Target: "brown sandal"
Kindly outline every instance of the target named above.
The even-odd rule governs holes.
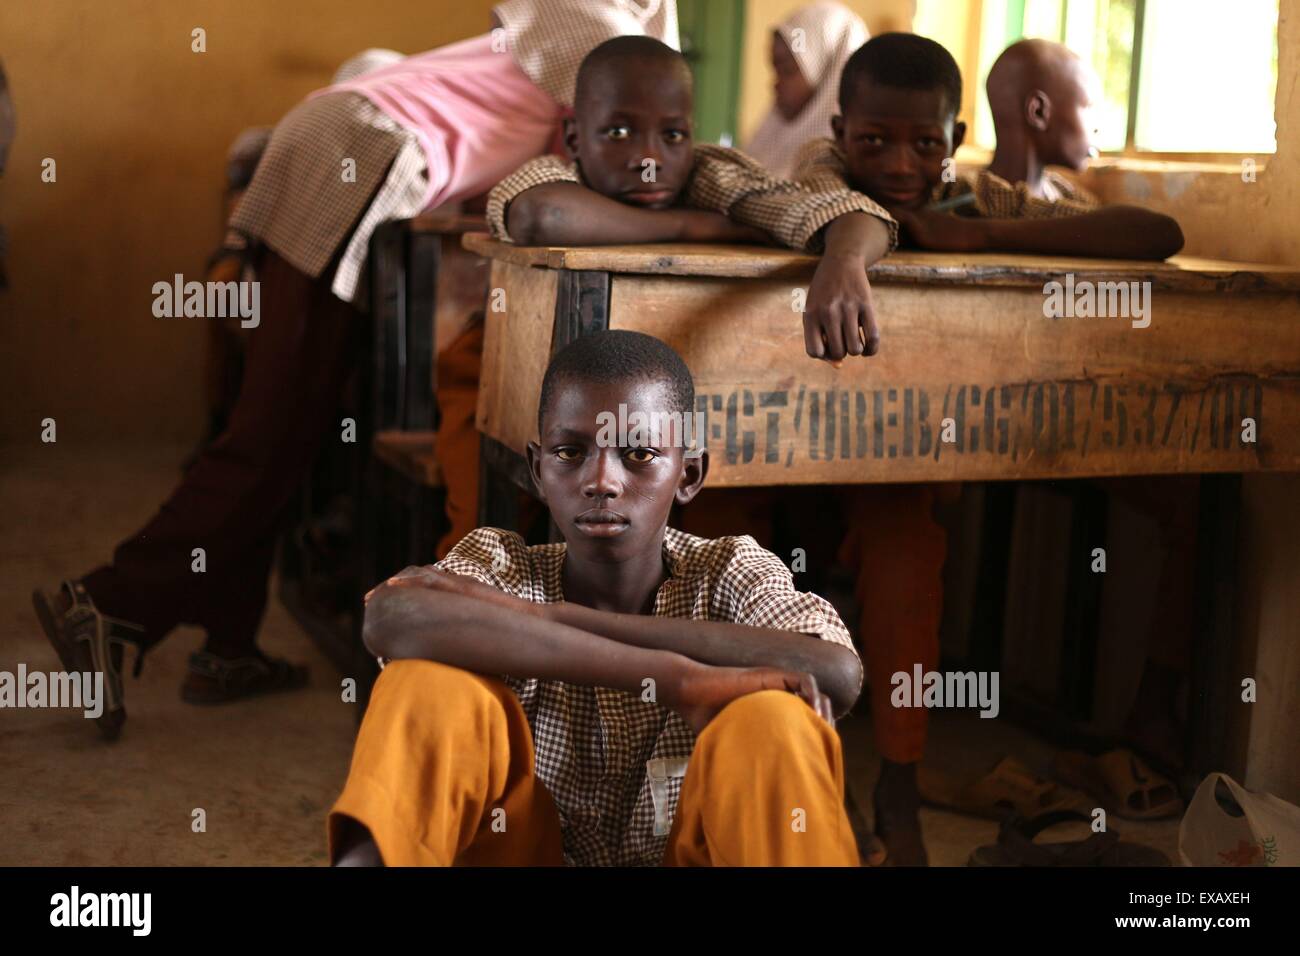
[[[134,646],[137,650],[134,675],[139,676],[148,645],[142,626],[103,614],[96,606],[80,580],[64,580],[56,593],[48,594],[38,589],[32,592],[33,607],[43,631],[67,672],[102,673],[105,698],[101,715],[95,718],[100,734],[111,741],[119,736],[126,717],[122,676],[126,646]],[[60,608],[60,592],[66,592],[68,607]]]
[[[223,658],[209,652],[196,652],[190,656],[188,666],[191,673],[207,679],[201,682],[188,682],[182,686],[182,699],[192,704],[215,704],[231,702],[263,694],[302,688],[308,683],[308,668],[284,660],[260,655],[234,659]]]
[[[1042,832],[1052,826],[1066,822],[1089,823],[1091,818],[1075,811],[1064,810],[1040,815],[1031,819],[1012,817],[1000,826],[997,843],[977,848],[968,860],[968,867],[1134,867],[1171,866],[1170,858],[1161,851],[1144,845],[1121,841],[1119,832],[1112,830],[1091,833],[1085,840],[1048,843],[1035,842]]]
[[[1151,769],[1129,749],[1120,748],[1095,757],[1081,752],[1062,752],[1057,755],[1054,770],[1056,776],[1065,783],[1086,791],[1100,802],[1109,811],[1121,817],[1134,820],[1152,820],[1178,816],[1184,810],[1184,804],[1173,783]]]
[[[923,804],[986,819],[1002,820],[1013,814],[1028,818],[1058,810],[1083,808],[1086,799],[1083,794],[1063,788],[1039,776],[1014,757],[1005,756],[989,772],[974,780],[965,780],[922,766],[918,773],[918,786]]]

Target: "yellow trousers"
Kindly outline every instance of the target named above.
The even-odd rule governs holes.
[[[339,833],[349,816],[369,830],[386,865],[562,865],[561,828],[553,798],[534,773],[534,744],[526,717],[515,693],[497,679],[429,661],[401,660],[390,663],[379,676],[360,730],[346,786],[328,816],[330,860],[337,858]],[[806,703],[791,693],[767,690],[738,698],[722,710],[699,735],[688,765],[663,863],[680,866],[858,866],[857,847],[843,806],[844,776],[839,737]]]

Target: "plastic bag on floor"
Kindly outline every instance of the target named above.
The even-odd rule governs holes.
[[[1182,864],[1188,866],[1300,866],[1300,808],[1267,793],[1253,793],[1225,774],[1211,773],[1199,786],[1181,822],[1179,841],[1179,853]]]

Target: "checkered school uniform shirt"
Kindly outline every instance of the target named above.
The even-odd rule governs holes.
[[[674,49],[680,48],[676,0],[507,0],[492,8],[505,32],[509,50],[517,65],[539,87],[564,106],[573,105],[578,68],[588,52],[604,41],[618,35],[644,35],[658,39]]]
[[[277,124],[251,182],[229,222],[228,246],[250,240],[261,240],[304,274],[318,278],[346,240],[331,288],[337,297],[364,307],[364,290],[360,285],[372,232],[385,220],[410,218],[420,213],[428,184],[425,152],[416,137],[358,93],[338,92],[303,101]],[[340,173],[342,159],[354,159],[355,182],[344,181]]]
[[[1034,219],[1068,217],[1095,210],[1099,204],[1095,197],[1070,182],[1066,177],[1049,170],[1044,176],[1044,197],[1032,196],[1024,183],[1013,184],[986,170],[959,172],[954,182],[942,182],[932,193],[931,202],[938,202],[969,194],[975,197],[972,211],[961,210],[962,214],[1001,219]],[[812,140],[802,149],[796,164],[795,179],[812,189],[846,188],[847,178],[844,154],[830,138]]]
[[[561,822],[565,860],[572,865],[659,866],[695,737],[687,722],[660,703],[642,701],[640,694],[502,675],[521,702],[534,737],[536,773],[555,800]],[[832,606],[819,596],[795,590],[790,569],[748,536],[705,539],[669,528],[664,535],[663,556],[670,575],[658,592],[653,613],[657,616],[733,622],[815,635],[857,653],[845,627]],[[464,575],[528,601],[551,604],[563,601],[561,572],[566,548],[563,543],[528,547],[517,533],[482,527],[463,538],[435,568]]]
[[[898,225],[878,203],[840,183],[823,183],[821,188],[812,188],[792,181],[775,178],[760,163],[738,150],[709,144],[695,146],[694,166],[683,195],[684,206],[723,213],[738,222],[764,229],[786,247],[817,253],[824,247],[822,228],[845,213],[864,212],[882,219],[890,227],[890,250],[897,244]],[[528,162],[498,184],[489,194],[486,212],[490,232],[497,238],[511,242],[506,223],[506,210],[511,200],[532,187],[559,182],[583,184],[578,164],[547,155]]]

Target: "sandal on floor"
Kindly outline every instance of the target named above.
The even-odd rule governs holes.
[[[1063,752],[1057,755],[1054,770],[1057,778],[1092,795],[1109,811],[1121,817],[1134,820],[1151,820],[1178,816],[1183,812],[1184,804],[1174,784],[1151,769],[1129,749],[1121,748],[1096,757],[1080,752]]]
[[[1039,776],[1014,757],[1008,756],[1001,759],[988,773],[974,780],[962,780],[945,773],[922,766],[918,771],[918,787],[923,804],[985,819],[1004,820],[1010,815],[1031,818],[1043,813],[1067,809],[1083,809],[1085,800],[1083,794],[1065,789]]]
[[[1166,854],[1156,849],[1139,844],[1122,842],[1117,831],[1094,832],[1085,840],[1050,843],[1035,842],[1035,838],[1051,826],[1068,822],[1091,823],[1091,817],[1073,810],[1060,810],[1030,818],[1014,817],[1002,823],[996,844],[979,847],[972,853],[967,865],[974,867],[1142,867],[1170,866],[1171,862]]]
[[[182,686],[181,699],[194,704],[214,704],[230,702],[263,694],[302,688],[308,683],[308,668],[281,659],[262,656],[253,656],[235,659],[223,658],[208,652],[197,652],[190,655],[188,666],[190,672],[207,679],[202,687],[188,682]]]
[[[73,673],[103,672],[103,711],[95,720],[102,736],[110,740],[118,738],[126,718],[122,676],[125,648],[129,644],[139,649],[133,675],[139,677],[145,651],[143,628],[136,624],[107,616],[98,610],[81,582],[76,580],[64,580],[53,596],[38,589],[32,592],[33,607],[46,637],[56,651],[66,672]],[[71,604],[66,611],[59,612],[59,593],[66,591]]]

